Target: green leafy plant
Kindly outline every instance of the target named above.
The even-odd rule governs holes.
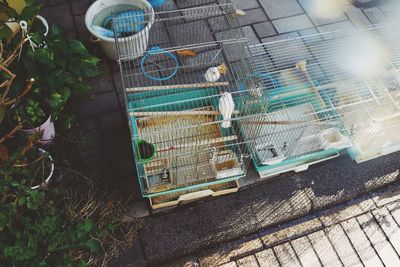
[[[67,38],[60,28],[54,25],[50,29],[48,35],[44,36],[45,29],[40,21],[35,19],[40,7],[30,2],[22,11],[19,15],[14,11],[9,14],[17,16],[13,20],[18,21],[22,19],[28,22],[28,32],[24,35],[17,34],[8,42],[4,46],[5,53],[10,53],[17,45],[23,41],[23,44],[16,50],[18,53],[18,60],[14,60],[9,67],[12,71],[18,72],[10,92],[17,92],[20,87],[22,82],[31,79],[35,80],[34,88],[28,94],[29,102],[25,99],[16,109],[16,118],[20,119],[22,124],[30,128],[37,127],[42,123],[51,115],[53,121],[57,119],[60,115],[71,96],[81,94],[88,91],[89,87],[82,82],[83,79],[98,76],[101,72],[97,66],[99,59],[91,55],[84,45],[78,40]],[[24,109],[29,106],[29,111]],[[37,121],[40,117],[42,121]]]
[[[96,76],[101,72],[97,67],[98,59],[90,55],[86,48],[79,41],[66,38],[58,27],[53,26],[48,36],[43,37],[43,28],[33,20],[38,9],[30,2],[19,12],[13,11],[5,1],[0,1],[0,16],[5,9],[9,20],[16,22],[22,18],[28,22],[30,39],[11,31],[8,39],[1,39],[0,48],[0,266],[72,266],[103,265],[112,257],[117,256],[123,248],[128,247],[140,224],[133,219],[128,217],[126,207],[117,195],[110,194],[107,190],[94,192],[92,181],[74,168],[80,168],[83,160],[71,155],[76,160],[77,166],[68,161],[66,151],[72,148],[71,141],[77,142],[82,139],[78,133],[74,139],[66,131],[74,129],[73,114],[64,111],[72,95],[86,92],[89,88],[82,83],[82,78]],[[38,153],[40,133],[28,137],[19,130],[28,125],[33,127],[42,122],[50,114],[56,118],[67,118],[57,122],[62,127],[67,143],[61,143],[64,147],[47,147],[59,167],[52,184],[41,183],[47,176],[49,168],[46,153]],[[7,31],[2,26],[9,26],[0,23],[0,35]],[[29,39],[38,45],[33,52]],[[32,185],[41,184],[38,190],[33,190]],[[76,149],[80,150],[81,146],[75,145]],[[96,183],[96,191],[101,187]]]

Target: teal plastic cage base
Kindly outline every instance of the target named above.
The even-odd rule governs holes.
[[[259,165],[256,159],[253,159],[253,163],[257,172],[259,173],[261,178],[266,178],[275,176],[286,172],[293,171],[299,172],[305,170],[307,170],[309,166],[315,164],[335,158],[339,156],[342,149],[329,149],[331,150],[322,151],[314,153],[310,155],[307,155],[297,158],[280,162],[276,164],[267,166],[268,165]]]
[[[371,151],[363,152],[359,150],[354,146],[347,149],[347,152],[350,157],[358,163],[362,163],[371,160],[387,155],[400,151],[400,143],[399,143],[383,148],[379,148]]]
[[[174,111],[187,110],[188,102],[199,108],[202,106],[209,107],[213,107],[213,109],[217,109],[218,105],[217,99],[214,95],[218,95],[218,88],[212,87],[194,90],[183,90],[181,89],[164,91],[136,93],[128,95],[128,112],[132,111],[161,112],[173,105]],[[151,176],[144,177],[145,173],[144,166],[145,162],[140,162],[136,144],[139,136],[138,122],[138,118],[134,116],[130,116],[130,121],[132,134],[132,147],[135,155],[137,171],[138,171],[139,183],[143,197],[151,198],[190,190],[203,189],[209,186],[225,183],[238,180],[245,175],[245,171],[233,173],[234,175],[230,177],[209,179],[211,180],[192,185],[173,186],[175,187],[168,189],[158,192],[149,192],[149,181]],[[222,136],[230,136],[232,129],[224,129],[220,129]],[[235,153],[239,153],[239,149],[234,144],[228,147]],[[217,115],[218,120],[222,119],[221,115]],[[237,103],[237,106],[242,106],[242,103]],[[157,156],[153,159],[157,160]]]

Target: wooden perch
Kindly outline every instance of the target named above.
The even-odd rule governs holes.
[[[265,125],[281,125],[300,124],[323,124],[321,125],[332,124],[336,123],[338,122],[326,121],[246,121],[246,120],[241,123],[246,124]]]
[[[219,82],[209,83],[204,83],[184,84],[169,85],[161,86],[151,86],[143,87],[127,88],[126,91],[128,93],[140,92],[149,91],[165,90],[182,89],[206,88],[209,87],[225,86],[229,86],[229,82]]]
[[[296,68],[301,71],[304,76],[309,84],[310,84],[311,88],[314,92],[320,103],[322,107],[325,107],[326,105],[324,101],[319,92],[318,88],[316,88],[307,70],[307,62],[306,60],[302,60],[296,64]]]
[[[231,136],[221,137],[212,139],[204,140],[200,140],[200,141],[183,144],[168,147],[160,148],[157,149],[157,152],[165,152],[173,150],[188,148],[202,146],[213,145],[213,144],[225,142],[237,140],[239,138],[235,135],[233,135]]]
[[[169,111],[149,112],[129,112],[129,116],[141,117],[158,116],[195,116],[214,115],[218,115],[222,114],[218,111],[208,110],[187,110],[185,111]],[[240,112],[238,111],[234,111],[233,114],[240,114]]]

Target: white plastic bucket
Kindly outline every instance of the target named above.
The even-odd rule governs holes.
[[[120,52],[120,56],[125,57],[130,57],[129,59],[137,58],[144,54],[148,46],[149,32],[154,22],[154,11],[150,3],[145,0],[97,0],[88,9],[85,16],[85,24],[90,33],[99,41],[103,51],[107,56],[118,61],[117,47],[114,38],[106,37],[101,35],[92,28],[92,24],[96,25],[95,21],[103,21],[106,17],[112,15],[110,14],[128,10],[127,6],[130,6],[141,9],[145,12],[147,24],[143,30],[128,37],[118,38],[118,47]],[[105,10],[106,8],[108,12],[101,12]]]
[[[43,131],[41,138],[39,141],[39,143],[44,144],[49,144],[53,142],[55,135],[55,129],[54,124],[51,119],[51,116],[49,116],[47,120],[41,125],[35,128],[27,129],[23,129],[22,132],[28,135],[32,135],[38,132]]]

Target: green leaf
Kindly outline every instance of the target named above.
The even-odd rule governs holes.
[[[70,39],[69,42],[69,46],[72,51],[76,54],[83,56],[88,55],[89,53],[89,52],[85,46],[79,41],[75,39]]]
[[[0,40],[10,40],[12,38],[13,34],[12,30],[7,26],[3,24],[4,25],[0,25]]]
[[[94,57],[88,57],[90,58],[78,59],[72,60],[69,66],[70,71],[76,75],[80,77],[94,77],[102,73],[102,72],[97,66],[98,61],[100,60]]]
[[[38,11],[38,6],[36,5],[27,5],[22,11],[19,17],[19,20],[24,20],[28,22],[29,23],[31,23],[34,17],[37,15]]]
[[[21,206],[25,205],[26,203],[26,198],[24,197],[22,197],[18,199],[18,205]]]
[[[58,26],[54,25],[50,28],[50,30],[48,35],[50,39],[54,39],[52,38],[63,36],[63,31]]]
[[[62,89],[64,90],[54,92],[50,94],[49,104],[51,108],[58,110],[62,110],[65,105],[71,94],[71,91],[67,88]]]
[[[31,191],[29,196],[27,198],[27,206],[29,209],[36,210],[42,205],[44,201],[44,197],[45,197],[43,192],[41,192],[34,190],[35,191]]]
[[[93,222],[89,219],[87,219],[82,223],[78,224],[76,232],[77,238],[81,238],[89,233],[90,233],[94,226]]]
[[[10,18],[14,18],[18,15],[17,14],[16,10],[11,7],[3,2],[0,2],[0,15],[5,14]],[[0,16],[2,19],[6,19],[2,16]]]
[[[90,253],[97,253],[101,251],[101,247],[98,241],[94,240],[95,239],[91,239],[85,242],[85,246],[92,252]]]
[[[34,59],[47,66],[52,68],[52,67],[56,66],[54,64],[54,56],[53,52],[45,48],[40,48],[42,49],[38,49],[33,52]]]
[[[59,69],[57,69],[49,74],[47,81],[50,88],[54,90],[60,86],[62,86],[64,83],[63,74],[64,74],[63,70]]]
[[[60,52],[61,55],[64,56],[67,54],[69,54],[69,49],[70,49],[66,38],[65,37],[61,35],[62,36],[56,36],[52,38],[48,38],[48,42],[49,46],[50,47],[55,50]]]

